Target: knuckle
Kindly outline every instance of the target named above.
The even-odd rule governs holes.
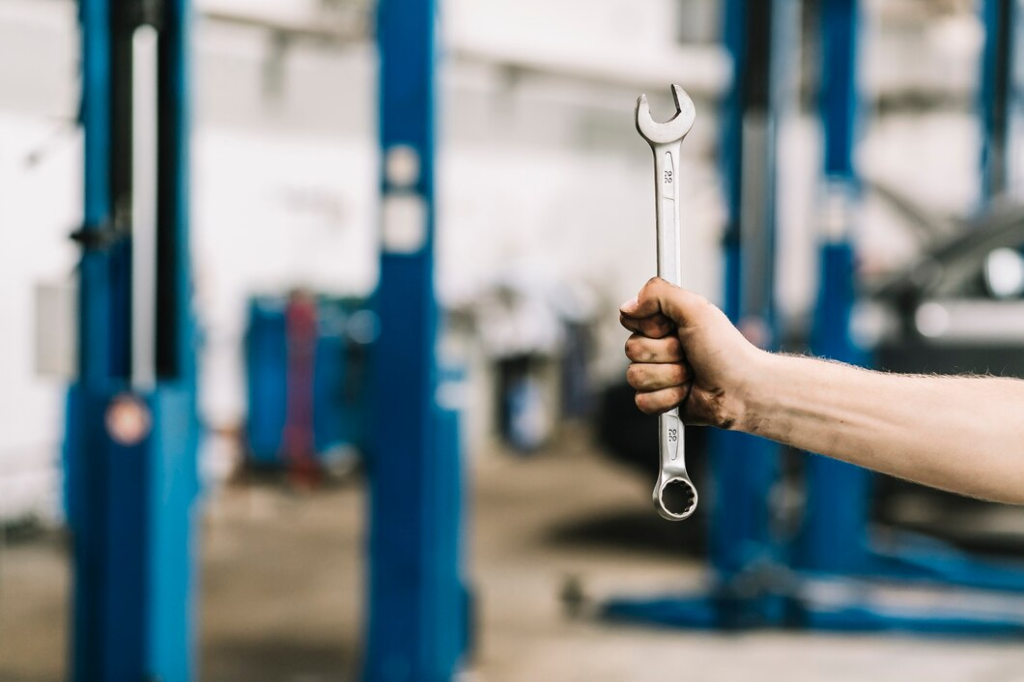
[[[679,364],[679,372],[680,382],[684,383],[690,380],[691,376],[690,369],[684,364]]]
[[[681,359],[683,352],[682,343],[678,336],[674,336],[670,337],[668,343],[668,350],[671,357],[675,360]]]
[[[669,321],[667,319],[658,317],[651,322],[651,333],[659,338],[666,336],[671,329]]]
[[[637,353],[638,339],[634,336],[630,336],[625,343],[624,349],[626,356],[630,359],[636,359],[634,357]]]

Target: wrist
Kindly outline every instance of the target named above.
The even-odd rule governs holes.
[[[772,402],[772,394],[776,387],[778,367],[782,359],[779,355],[763,350],[755,348],[749,360],[743,363],[744,371],[728,410],[729,430],[753,434],[764,433],[770,416],[768,412]]]

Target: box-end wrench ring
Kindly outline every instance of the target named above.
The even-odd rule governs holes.
[[[655,177],[657,244],[657,275],[676,286],[681,284],[680,252],[679,183],[678,174],[681,143],[692,127],[696,114],[692,100],[680,86],[673,84],[671,88],[677,114],[667,122],[656,122],[651,117],[646,95],[639,96],[636,107],[636,126],[639,133],[650,145],[654,154]],[[685,465],[684,426],[676,408],[659,416],[660,473],[652,495],[656,510],[664,519],[676,521],[686,519],[695,511],[698,499],[697,491],[687,473]]]

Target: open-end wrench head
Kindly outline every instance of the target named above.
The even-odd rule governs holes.
[[[638,98],[636,108],[636,127],[641,136],[645,138],[650,144],[664,144],[682,140],[691,129],[695,120],[696,114],[695,107],[691,98],[680,85],[672,84],[671,89],[676,108],[676,116],[665,122],[657,122],[652,119],[646,95],[642,95]]]

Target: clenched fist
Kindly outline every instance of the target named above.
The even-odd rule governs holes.
[[[748,385],[768,355],[748,342],[719,309],[699,295],[672,285],[659,278],[653,278],[643,287],[636,298],[620,307],[620,323],[632,333],[626,343],[626,355],[632,362],[627,372],[627,381],[637,391],[636,404],[645,413],[658,414],[678,406],[685,423],[710,425],[726,429],[739,428],[745,415],[744,402]]]

